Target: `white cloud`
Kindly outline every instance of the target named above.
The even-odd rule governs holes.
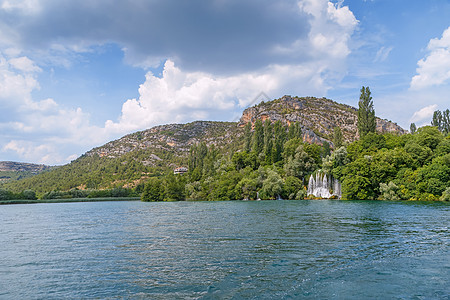
[[[169,26],[161,39],[159,31],[143,32],[138,28],[160,28],[160,26],[147,26],[133,27],[135,18],[128,23],[118,20],[115,24],[103,23],[117,18],[112,17],[104,18],[103,10],[89,11],[90,6],[86,4],[67,5],[57,4],[53,7],[31,1],[23,1],[23,5],[11,6],[12,1],[3,2],[5,11],[21,10],[36,15],[22,27],[14,27],[17,22],[7,24],[1,21],[0,46],[2,41],[7,41],[7,58],[0,56],[0,104],[11,112],[7,119],[0,120],[0,153],[13,153],[19,160],[55,164],[63,163],[94,147],[132,131],[145,129],[158,124],[185,122],[201,119],[229,120],[249,104],[262,91],[273,97],[280,97],[285,94],[324,96],[332,84],[346,73],[345,60],[351,50],[347,44],[358,22],[348,7],[326,1],[305,0],[280,3],[270,0],[271,10],[257,2],[224,2],[224,25],[214,19],[213,30],[206,32],[204,37],[195,36],[188,43],[183,34],[204,30],[188,20],[171,19],[176,23]],[[106,41],[117,43],[125,49],[129,62],[137,61],[130,58],[131,52],[149,63],[155,62],[152,58],[166,58],[162,75],[156,76],[149,72],[139,88],[139,98],[125,101],[118,120],[108,120],[103,128],[90,125],[91,116],[78,107],[61,106],[58,99],[32,99],[32,92],[39,89],[37,74],[45,64],[69,66],[75,53],[90,51]],[[246,14],[239,15],[233,28],[223,36],[216,36],[210,41],[211,34],[229,23],[241,3],[252,16],[261,12],[269,20],[263,19],[259,16],[251,22],[262,21],[255,27],[241,27],[249,22]],[[53,26],[55,15],[64,15],[70,7],[74,21],[78,18],[83,20],[80,24],[89,24],[88,28],[75,28],[72,21],[65,27],[57,28]],[[187,13],[190,19],[200,14],[193,8],[202,7],[197,1]],[[216,16],[215,5],[202,12]],[[158,16],[159,25],[167,23],[166,16]],[[110,13],[123,15],[119,5]],[[129,26],[119,30],[117,24]],[[36,58],[43,59],[40,64],[35,64]],[[134,11],[132,15],[142,16],[140,12]],[[35,49],[35,56],[27,55]],[[26,50],[25,46],[30,45],[32,50]],[[153,51],[160,43],[161,49]],[[92,9],[99,8],[94,3]]]
[[[21,64],[16,60],[12,59],[12,62],[4,57],[0,54],[0,103],[10,101],[18,102],[23,102],[30,99],[30,94],[32,90],[39,88],[39,85],[34,75],[34,74],[28,72],[23,74],[20,69],[16,68],[20,72],[17,72],[10,68],[17,64]],[[22,59],[23,67],[27,67],[25,62],[24,64]],[[33,65],[29,65],[29,67]]]
[[[345,72],[345,59],[350,52],[348,45],[349,40],[358,22],[348,7],[343,7],[339,4],[333,4],[325,0],[317,1],[308,0],[298,2],[299,9],[310,16],[309,23],[311,28],[307,39],[299,39],[290,45],[284,46],[277,45],[274,50],[279,53],[285,53],[291,55],[301,55],[306,58],[302,63],[290,64],[273,64],[252,72],[243,72],[237,75],[220,76],[205,72],[196,72],[184,71],[171,60],[166,60],[162,77],[157,77],[150,73],[146,74],[146,81],[139,88],[140,98],[127,100],[122,107],[122,114],[118,122],[110,120],[106,122],[105,127],[108,132],[128,132],[134,130],[144,129],[157,124],[192,121],[199,118],[210,119],[225,119],[238,109],[245,108],[262,91],[274,97],[279,97],[285,94],[304,95],[325,95],[334,79]]]
[[[39,72],[43,70],[37,66],[36,65],[33,61],[31,61],[28,57],[22,56],[23,57],[13,58],[9,60],[9,64],[14,68],[20,71],[28,73]]]
[[[381,62],[385,61],[388,57],[390,53],[393,49],[393,47],[386,47],[382,46],[377,52],[375,57],[374,62]]]
[[[60,106],[56,101],[50,98],[38,101],[32,100],[32,92],[40,87],[35,74],[41,71],[34,62],[27,57],[20,56],[7,59],[0,54],[0,107],[3,115],[0,121],[0,153],[11,155],[18,160],[52,164],[60,164],[65,162],[69,159],[73,159],[74,149],[80,150],[86,147],[91,147],[105,141],[107,132],[103,129],[89,125],[90,116],[83,112],[81,108],[69,108]],[[9,51],[9,55],[21,53]]]
[[[448,83],[450,76],[450,27],[444,31],[441,39],[431,39],[427,47],[429,54],[418,62],[417,74],[412,79],[410,85],[410,89],[416,90],[441,85]]]
[[[122,107],[122,114],[118,122],[107,121],[105,125],[106,131],[112,133],[123,133],[135,130],[141,130],[159,124],[187,122],[200,119],[229,120],[235,110],[241,110],[251,104],[254,99],[260,92],[264,92],[275,97],[282,96],[288,91],[300,91],[304,94],[309,95],[324,94],[328,87],[325,83],[322,74],[326,69],[326,65],[314,64],[275,66],[271,66],[258,73],[248,73],[225,77],[216,76],[212,74],[200,72],[184,72],[168,59],[165,64],[163,73],[161,78],[157,77],[150,73],[146,74],[146,80],[139,88],[140,97],[136,99],[131,99],[125,102]]]
[[[438,106],[437,104],[433,104],[425,107],[415,112],[414,113],[410,120],[411,123],[414,123],[423,121],[425,118],[429,122],[434,112],[437,108]]]

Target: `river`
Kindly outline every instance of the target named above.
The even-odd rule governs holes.
[[[138,299],[424,299],[450,299],[450,204],[444,203],[316,200],[312,201],[256,201],[152,203],[134,202],[114,202],[14,205],[0,206],[0,299],[78,299],[86,298],[109,299],[127,298]]]

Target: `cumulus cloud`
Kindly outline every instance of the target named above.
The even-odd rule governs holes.
[[[172,60],[166,60],[161,78],[149,72],[139,90],[140,98],[127,100],[122,107],[122,114],[117,123],[112,120],[106,122],[105,127],[108,131],[133,130],[143,129],[157,124],[192,121],[198,119],[226,119],[232,112],[250,105],[255,96],[262,91],[276,98],[288,93],[306,95],[325,95],[333,79],[342,75],[345,71],[343,64],[350,51],[348,44],[351,35],[357,24],[357,20],[348,8],[325,1],[302,1],[297,3],[299,19],[303,14],[307,15],[309,34],[283,46],[277,44],[271,51],[281,56],[302,58],[289,63],[273,63],[254,71],[242,72],[236,75],[223,75],[202,71],[190,71],[181,67]]]
[[[199,119],[228,120],[252,102],[255,96],[263,92],[275,98],[286,94],[323,96],[331,86],[345,74],[345,59],[350,54],[349,41],[358,23],[352,12],[340,3],[334,4],[326,0],[299,0],[199,1],[109,1],[30,0],[21,2],[3,1],[0,6],[0,49],[6,54],[0,58],[0,105],[8,111],[8,117],[0,121],[1,131],[9,133],[0,135],[0,152],[14,153],[22,160],[59,164],[113,137],[159,124],[191,121]],[[145,80],[139,87],[139,97],[124,102],[119,119],[107,121],[103,128],[90,125],[91,117],[80,108],[61,105],[59,99],[32,99],[32,92],[39,89],[37,74],[50,65],[69,66],[77,53],[92,51],[106,43],[114,43],[122,46],[127,63],[147,67],[163,64],[163,74],[147,73]]]
[[[417,74],[412,79],[410,85],[411,89],[416,90],[444,84],[449,82],[450,76],[450,27],[444,31],[441,39],[431,39],[427,47],[429,54],[418,62]]]
[[[434,112],[437,108],[438,106],[437,104],[433,104],[425,107],[415,112],[414,113],[410,120],[412,122],[420,122],[426,120],[424,119],[428,119],[424,122],[431,120],[431,118]]]
[[[105,140],[107,134],[104,129],[89,125],[90,116],[83,112],[81,108],[69,108],[60,106],[56,101],[50,98],[41,100],[32,100],[32,92],[40,87],[35,74],[41,71],[31,59],[23,56],[7,58],[0,54],[0,106],[2,114],[0,121],[0,153],[11,155],[19,160],[53,164],[63,163],[74,156],[74,149],[78,156],[84,147],[94,145]]]
[[[201,0],[183,1],[136,1],[132,0],[116,2],[105,0],[92,1],[43,0],[39,1],[29,1],[11,10],[11,1],[0,10],[0,27],[4,41],[29,49],[36,55],[53,48],[62,51],[86,51],[90,46],[111,42],[121,45],[126,52],[126,57],[129,62],[136,65],[156,65],[168,58],[187,71],[201,71],[224,74],[253,70],[272,64],[298,64],[321,54],[310,50],[311,41],[316,49],[321,48],[327,53],[348,53],[346,42],[356,23],[356,19],[348,8],[323,0],[289,0],[281,1],[271,0],[227,1],[215,0],[206,2]]]

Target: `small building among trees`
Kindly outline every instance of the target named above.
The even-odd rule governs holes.
[[[186,167],[178,167],[174,169],[174,174],[183,174],[189,171],[188,170]]]

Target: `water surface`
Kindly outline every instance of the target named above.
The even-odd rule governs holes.
[[[15,205],[0,207],[0,299],[71,299],[90,298],[113,299],[121,298],[182,299],[371,299],[450,299],[450,205],[445,203],[414,203],[363,201],[267,201],[248,202],[237,201],[233,202],[182,202],[162,203],[118,202]]]

